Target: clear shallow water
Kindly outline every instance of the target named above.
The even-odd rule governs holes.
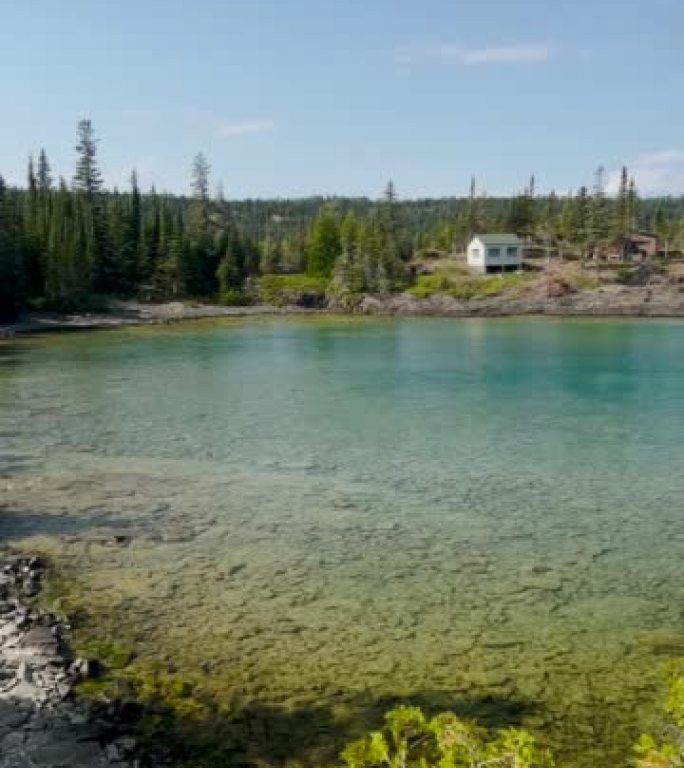
[[[624,755],[640,729],[652,724],[659,698],[659,667],[669,654],[684,651],[682,493],[684,489],[684,325],[677,322],[409,320],[324,320],[228,322],[64,336],[7,344],[0,349],[0,410],[4,479],[0,536],[54,552],[80,576],[87,599],[119,611],[123,630],[134,633],[142,657],[179,660],[205,689],[219,696],[294,708],[322,703],[356,727],[390,697],[410,698],[482,716],[490,722],[521,722],[546,732],[564,757],[578,764],[625,762]],[[108,533],[124,529],[134,536],[130,546],[112,547]]]

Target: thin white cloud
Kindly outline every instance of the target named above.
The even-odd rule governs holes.
[[[550,58],[550,47],[546,45],[513,45],[515,46],[489,47],[462,51],[460,58],[463,63],[469,65],[501,64],[508,63],[544,63]]]
[[[672,149],[642,154],[626,164],[629,174],[634,177],[638,189],[641,194],[651,195],[684,194],[684,150]],[[616,194],[619,188],[622,168],[617,168],[610,171],[607,181],[607,190],[609,194]]]
[[[247,120],[223,121],[219,122],[215,129],[215,135],[220,138],[227,138],[252,134],[258,134],[269,133],[275,130],[275,122],[271,119],[245,119]]]
[[[419,45],[405,46],[397,50],[396,57],[399,62],[405,64],[428,60],[454,60],[463,65],[471,66],[495,64],[525,64],[544,63],[551,57],[552,49],[549,44],[520,44],[501,46],[488,46],[477,48],[466,48],[454,43],[439,42]]]

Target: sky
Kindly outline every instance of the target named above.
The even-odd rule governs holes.
[[[627,164],[643,194],[684,194],[684,0],[248,0],[0,0],[0,172],[12,183],[24,183],[27,156],[45,147],[55,172],[69,179],[73,172],[76,123],[91,118],[99,139],[99,160],[108,184],[124,187],[134,166],[143,185],[178,193],[187,192],[193,155],[203,150],[212,165],[212,185],[222,184],[227,198],[298,197],[315,194],[379,196],[391,177],[401,198],[465,195],[474,175],[479,189],[491,195],[516,193],[534,172],[538,190],[564,192],[592,182],[595,169],[602,164],[613,189],[621,166]]]

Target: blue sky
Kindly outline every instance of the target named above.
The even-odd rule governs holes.
[[[27,154],[44,145],[57,173],[71,177],[75,126],[80,117],[91,117],[100,138],[101,163],[108,183],[122,185],[135,165],[144,184],[176,192],[187,191],[191,157],[201,149],[211,159],[213,183],[223,182],[228,197],[300,196],[317,193],[378,195],[390,176],[402,197],[466,194],[472,174],[489,194],[515,192],[534,171],[540,189],[564,191],[590,181],[599,163],[612,172],[625,162],[635,173],[642,193],[684,193],[684,0],[271,0],[0,0],[0,170],[11,182],[23,181]]]

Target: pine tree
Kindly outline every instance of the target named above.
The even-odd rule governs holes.
[[[52,188],[53,179],[52,178],[50,165],[45,150],[41,148],[39,155],[37,176],[38,188],[41,193],[44,194],[48,193]]]
[[[536,226],[535,205],[534,199],[535,189],[535,178],[532,174],[529,184],[525,189],[523,193],[515,197],[511,202],[509,208],[509,212],[506,223],[506,229],[522,237],[527,238],[531,237],[534,232]]]
[[[28,160],[27,177],[27,189],[30,197],[35,197],[37,190],[37,181],[35,173],[33,155],[30,155]]]
[[[609,216],[608,203],[605,193],[605,169],[600,165],[595,174],[595,180],[589,210],[588,244],[595,256],[600,257],[606,247],[609,237]]]
[[[661,244],[665,258],[669,258],[670,252],[671,242],[675,233],[675,228],[676,222],[667,215],[662,204],[659,204],[656,210],[654,218],[654,226],[655,232]]]
[[[341,253],[340,234],[337,219],[332,208],[326,205],[322,207],[312,226],[311,238],[307,252],[307,274],[314,276],[330,276],[336,260]]]
[[[102,177],[97,164],[97,141],[94,135],[94,130],[90,120],[85,119],[78,122],[78,134],[79,140],[75,148],[78,155],[77,167],[73,182],[74,189],[84,192],[90,199],[102,189]]]
[[[184,227],[182,215],[179,211],[173,219],[168,239],[168,246],[164,253],[159,253],[159,258],[157,262],[154,277],[157,289],[162,296],[169,297],[177,297],[183,290],[182,279],[183,268],[187,258],[187,247],[184,234]]]
[[[191,187],[195,198],[199,200],[205,201],[209,199],[209,184],[210,166],[208,161],[203,153],[199,152],[193,160]]]
[[[586,252],[589,239],[590,217],[591,202],[587,188],[582,186],[575,197],[569,196],[564,207],[563,216],[563,229],[564,235],[569,244],[575,245],[579,249],[583,262],[586,256]]]
[[[629,185],[628,169],[623,166],[621,173],[620,181],[615,208],[615,213],[613,230],[613,234],[618,238],[626,238],[631,229],[630,212]]]
[[[639,211],[639,197],[634,177],[630,178],[627,196],[627,212],[628,226],[630,231],[634,231],[638,229]]]
[[[172,215],[167,206],[163,207],[153,186],[146,198],[146,205],[143,211],[141,225],[139,267],[140,279],[145,281],[153,280],[159,263],[165,256],[172,227]]]
[[[122,266],[123,288],[130,290],[135,283],[139,281],[142,273],[141,267],[143,259],[142,236],[142,205],[136,170],[133,170],[130,177],[130,196],[128,202],[128,207],[124,214],[125,222],[120,251]]]
[[[21,227],[21,221],[13,197],[7,188],[2,176],[0,176],[0,318],[6,319],[11,317],[21,308],[25,295],[23,254],[22,250]]]
[[[484,194],[477,194],[477,185],[475,177],[473,176],[470,183],[469,194],[460,224],[458,228],[464,236],[462,245],[465,247],[475,234],[484,234],[487,227],[484,203]]]
[[[397,201],[397,195],[395,186],[393,181],[390,179],[387,184],[385,188],[384,195],[384,199],[387,204],[391,206]]]
[[[193,160],[191,182],[191,187],[194,199],[193,210],[193,228],[198,236],[206,233],[209,221],[209,188],[210,166],[204,154],[200,151]]]
[[[357,253],[358,235],[358,223],[353,211],[349,211],[342,221],[340,228],[340,245],[342,253],[350,257],[352,261],[356,258]]]

